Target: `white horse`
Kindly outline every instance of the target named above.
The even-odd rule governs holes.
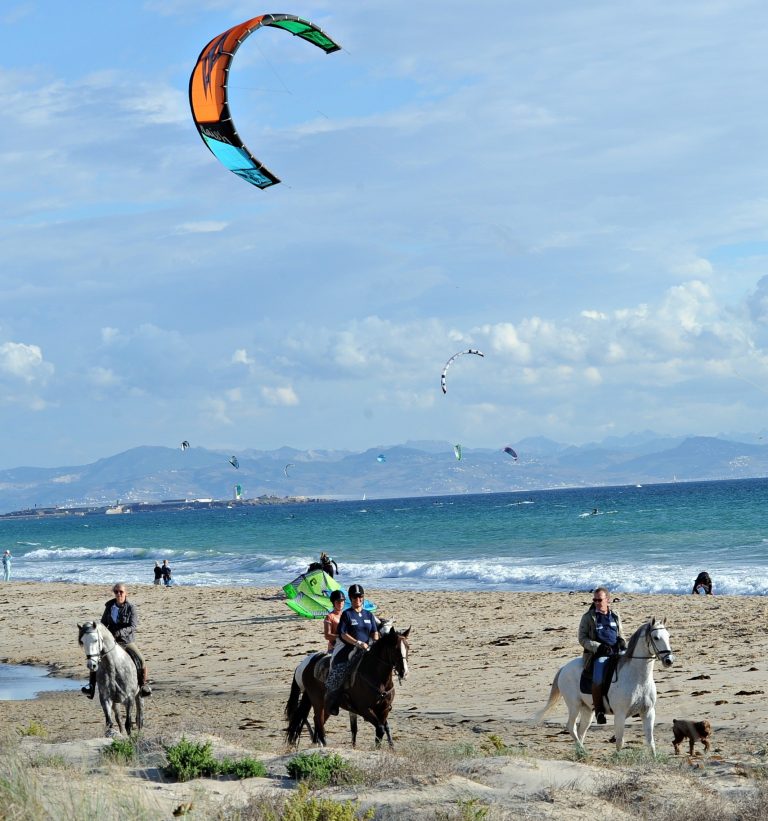
[[[125,709],[125,731],[129,736],[133,728],[133,710],[135,705],[136,717],[136,728],[141,731],[143,724],[143,701],[140,694],[136,666],[129,653],[120,646],[104,625],[94,622],[87,622],[78,626],[79,632],[78,641],[85,651],[87,668],[91,671],[96,671],[99,698],[105,716],[107,728],[106,737],[113,737],[115,733],[114,723],[116,723],[118,732],[122,733],[123,729],[118,708],[121,703]]]
[[[603,698],[607,713],[613,713],[617,751],[623,748],[626,717],[637,715],[642,716],[645,742],[655,755],[655,744],[653,734],[657,693],[653,675],[653,665],[657,658],[664,667],[670,667],[674,661],[665,619],[659,621],[654,617],[638,629],[629,640],[626,652],[619,660],[607,695]],[[577,658],[561,666],[554,679],[548,703],[536,716],[538,723],[553,708],[562,694],[569,712],[566,728],[582,751],[585,736],[594,716],[591,693],[582,693],[580,689],[580,679],[584,666],[583,658]]]

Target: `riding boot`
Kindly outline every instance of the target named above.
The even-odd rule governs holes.
[[[150,687],[147,682],[147,670],[146,666],[142,666],[140,674],[140,689],[139,694],[143,697],[151,696],[152,692]]]
[[[592,687],[592,693],[594,709],[597,723],[602,725],[606,724],[606,719],[602,696],[602,686],[593,682]]]
[[[85,694],[89,699],[93,699],[95,695],[96,685],[96,672],[90,672],[89,679],[89,685],[85,686],[81,688],[81,692]]]
[[[325,710],[330,715],[337,716],[339,713],[339,703],[341,694],[340,690],[332,690],[326,692],[325,703]]]

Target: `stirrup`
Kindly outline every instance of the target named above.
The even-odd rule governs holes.
[[[95,695],[95,688],[91,689],[90,685],[81,687],[81,692],[86,695],[89,699],[93,699]]]

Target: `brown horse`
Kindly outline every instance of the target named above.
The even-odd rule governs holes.
[[[349,712],[353,748],[356,744],[358,714],[375,727],[377,748],[385,734],[391,748],[393,744],[387,719],[394,700],[394,672],[401,682],[408,674],[408,629],[401,633],[394,629],[384,632],[379,640],[362,657],[341,697],[340,707]],[[315,653],[303,660],[295,670],[289,698],[285,710],[287,721],[286,738],[289,744],[298,744],[303,727],[307,724],[310,710],[314,711],[314,724],[313,741],[322,746],[326,745],[324,726],[328,716],[325,707],[325,680],[327,676],[329,656],[323,653]]]

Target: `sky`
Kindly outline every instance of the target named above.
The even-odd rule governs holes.
[[[648,429],[671,435],[763,430],[768,389],[768,6],[760,0],[487,2],[305,0],[285,10],[231,0],[151,0],[57,3],[50,0],[8,0],[0,10],[0,88],[5,112],[0,147],[0,467],[80,465],[142,444],[230,449],[363,449],[413,440],[437,439],[498,448],[534,435],[577,444]],[[260,29],[244,41],[233,62],[229,97],[236,127],[251,151],[283,180],[263,192],[228,172],[204,146],[189,115],[188,79],[202,46],[232,25],[276,9],[311,20],[344,47],[330,56],[283,31]],[[443,396],[439,376],[450,355],[470,347],[484,352],[452,363]]]

